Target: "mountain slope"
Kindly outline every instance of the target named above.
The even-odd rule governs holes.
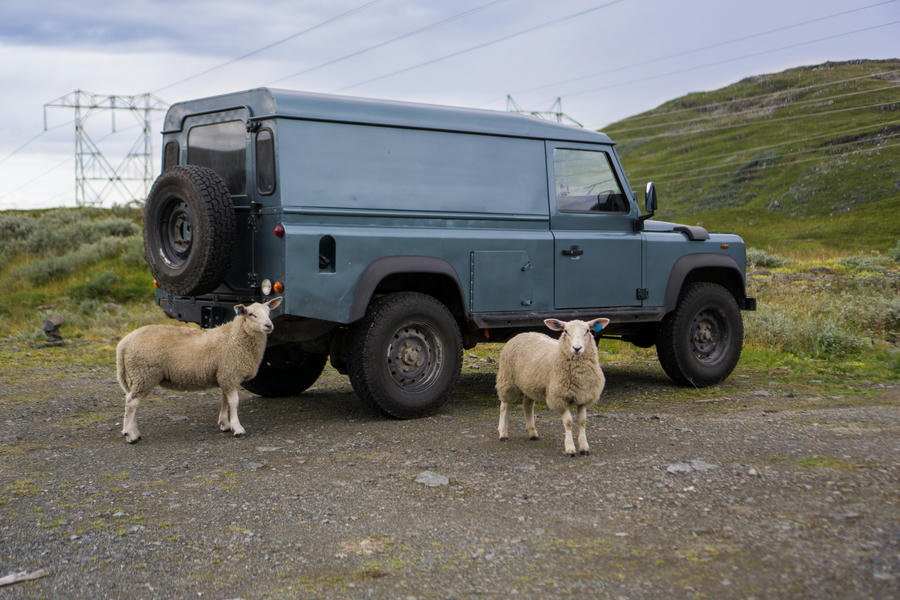
[[[753,246],[809,253],[827,247],[843,250],[884,249],[894,246],[900,232],[900,59],[876,61],[862,60],[795,68],[778,73],[751,77],[715,91],[688,94],[649,111],[612,124],[602,130],[615,140],[632,187],[641,191],[647,181],[655,181],[660,202],[659,218],[704,224],[710,230],[738,232]]]

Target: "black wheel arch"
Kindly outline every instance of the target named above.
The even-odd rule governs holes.
[[[671,271],[667,285],[664,300],[664,305],[666,313],[673,311],[677,306],[682,293],[691,283],[700,282],[716,283],[726,288],[733,296],[739,307],[744,308],[746,303],[745,279],[735,259],[728,255],[708,253],[698,253],[683,256],[676,261]]]
[[[461,325],[465,317],[465,304],[459,277],[453,266],[447,260],[426,256],[400,255],[382,257],[369,264],[360,277],[355,288],[349,315],[349,323],[363,318],[370,303],[375,296],[402,291],[412,291],[424,293],[443,302]]]

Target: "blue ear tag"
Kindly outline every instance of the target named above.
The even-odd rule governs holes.
[[[237,315],[241,315],[243,311],[243,308],[239,306],[236,312]]]
[[[594,331],[599,333],[603,328],[603,326],[599,323],[595,323],[594,327]]]

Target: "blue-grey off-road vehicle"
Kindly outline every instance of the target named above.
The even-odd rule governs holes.
[[[655,189],[648,185],[644,215],[629,185],[611,140],[603,134],[509,113],[260,89],[177,103],[168,110],[164,127],[163,168],[145,203],[146,258],[158,285],[157,302],[172,317],[210,327],[229,319],[233,305],[283,295],[284,303],[259,371],[244,387],[263,396],[297,395],[313,384],[329,359],[338,372],[347,373],[358,396],[384,413],[403,418],[429,413],[445,402],[460,371],[463,348],[506,339],[521,331],[541,327],[543,318],[611,318],[603,334],[647,347],[655,344],[664,371],[678,383],[703,387],[728,377],[741,353],[743,331],[740,310],[753,310],[756,302],[745,294],[745,245],[739,237],[649,219],[656,207]]]

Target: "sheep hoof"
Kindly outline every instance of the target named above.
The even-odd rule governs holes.
[[[245,437],[246,433],[245,431],[240,431],[238,432],[234,432],[234,437],[240,437],[238,438]]]
[[[590,450],[582,450],[578,453],[581,454],[579,455],[586,456],[591,454]]]
[[[509,437],[501,437],[500,436],[499,441],[504,442],[509,440]]]
[[[569,457],[575,457],[576,455],[576,453],[574,452],[568,452],[565,454]]]
[[[530,442],[531,441],[536,441],[540,439],[540,437],[536,435],[529,437]]]
[[[141,440],[141,436],[131,437],[126,436],[126,439],[129,444],[135,444]]]

